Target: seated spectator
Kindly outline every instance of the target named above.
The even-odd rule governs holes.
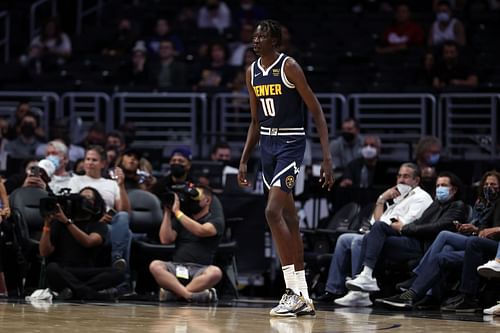
[[[105,224],[99,221],[105,213],[105,203],[98,191],[90,187],[84,187],[78,192],[81,196],[81,203],[74,215],[69,212],[65,212],[58,203],[55,211],[45,212],[43,230],[39,245],[40,255],[49,259],[46,271],[47,284],[51,290],[58,293],[55,298],[61,300],[74,299],[109,299],[117,296],[116,289],[111,289],[124,281],[124,271],[117,268],[107,267],[99,267],[99,257],[103,254],[102,249],[107,237],[107,229]]]
[[[24,159],[34,157],[37,149],[42,143],[36,136],[35,132],[38,125],[38,120],[33,113],[26,113],[21,119],[19,125],[19,133],[17,137],[8,142],[4,149],[9,153],[10,157],[17,159]]]
[[[180,299],[191,302],[212,303],[217,301],[217,295],[214,287],[222,278],[222,270],[213,264],[214,256],[224,231],[224,217],[222,207],[219,202],[216,209],[212,203],[214,196],[207,188],[195,188],[198,193],[198,197],[191,199],[193,202],[181,204],[177,194],[174,194],[175,199],[170,207],[164,202],[165,209],[159,234],[160,242],[165,245],[175,243],[175,251],[171,261],[167,262],[156,260],[150,263],[150,271],[160,287],[160,301]]]
[[[119,131],[112,131],[106,134],[106,146],[105,144],[106,149],[116,149],[119,154],[123,153],[127,147],[123,133]]]
[[[146,48],[143,41],[138,41],[132,50],[132,54],[131,58],[125,62],[119,67],[115,76],[117,80],[117,84],[121,86],[141,86],[146,87],[153,86],[155,82],[154,75],[151,68],[152,64],[147,55]]]
[[[82,176],[76,175],[71,178],[69,185],[71,189],[71,193],[77,193],[86,187],[93,187],[100,193],[106,204],[106,209],[100,221],[107,224],[108,229],[109,239],[111,246],[111,258],[113,267],[120,268],[128,271],[128,265],[130,261],[131,232],[129,228],[129,215],[130,205],[127,192],[124,183],[124,172],[118,167],[114,168],[114,172],[113,179],[107,179],[102,176],[106,161],[105,153],[103,148],[99,146],[92,146],[87,149],[83,166],[86,173]]]
[[[73,174],[67,170],[67,167],[69,162],[68,153],[68,148],[62,141],[55,140],[48,143],[46,147],[46,159],[50,160],[55,166],[55,170],[48,185],[55,194],[59,195],[63,193],[65,189],[69,189],[69,182]]]
[[[46,57],[44,58],[43,45],[39,43],[32,42],[29,46],[27,52],[19,57],[19,62],[21,75],[25,81],[35,81],[39,78],[43,78],[43,75],[51,71],[51,69]]]
[[[2,179],[0,179],[0,202],[1,206],[0,211],[0,225],[3,220],[9,217],[11,213],[10,208],[7,192]],[[2,246],[0,246],[0,299],[8,297],[7,289],[5,281],[4,271],[3,271]]]
[[[216,0],[205,0],[205,4],[199,9],[198,13],[197,24],[198,28],[202,29],[209,28],[213,28],[217,30],[221,35],[223,31],[231,26],[231,12],[229,8],[224,1]]]
[[[363,147],[361,149],[361,154],[362,156],[355,159],[348,163],[345,170],[339,185],[341,187],[372,188],[374,184],[385,185],[386,177],[382,174],[386,170],[381,170],[378,160],[381,148],[381,142],[379,137],[374,135],[366,135],[364,139]]]
[[[43,53],[42,57],[51,58],[50,61],[60,65],[66,61],[64,60],[71,56],[72,52],[71,40],[67,34],[61,30],[59,22],[57,18],[53,17],[48,19],[43,28],[41,34],[37,35],[31,42],[31,45],[40,45]]]
[[[375,221],[389,225],[393,224],[395,228],[409,225],[421,217],[424,212],[432,203],[432,198],[418,186],[420,179],[420,175],[418,166],[412,163],[404,163],[400,166],[397,178],[397,185],[390,188],[380,195],[375,206],[371,220],[371,224],[377,223]],[[363,239],[363,234],[357,234],[347,233],[342,235],[338,238],[331,263],[324,295],[320,296],[317,301],[330,301],[335,300],[335,303],[344,306],[368,306],[373,305],[371,301],[368,293],[362,292],[350,291],[347,295],[343,296],[346,290],[345,283],[348,270],[346,258],[351,253],[351,273],[353,277],[361,270],[361,246]],[[394,200],[391,205],[386,202],[390,200]],[[395,220],[394,224],[391,219]]]
[[[123,171],[125,176],[125,186],[126,190],[137,189],[149,190],[156,182],[156,178],[152,174],[153,170],[149,161],[142,157],[141,151],[137,149],[129,148],[128,147],[116,161],[116,166],[120,167]]]
[[[227,49],[225,44],[221,42],[213,42],[209,47],[209,58],[207,62],[201,64],[201,69],[199,75],[200,78],[197,85],[200,89],[209,88],[226,88],[233,78],[234,74],[234,68],[228,65],[227,60]]]
[[[12,174],[5,179],[4,184],[8,194],[10,194],[15,190],[23,185],[26,179],[30,175],[30,171],[33,166],[37,166],[39,161],[35,158],[27,159],[22,162],[22,166],[20,170]]]
[[[453,42],[445,42],[442,47],[442,60],[436,64],[433,73],[433,87],[437,89],[442,89],[448,87],[464,87],[473,88],[478,86],[478,77],[474,70],[459,57],[459,50],[457,44]]]
[[[245,56],[247,49],[252,47],[252,38],[254,29],[252,24],[243,24],[240,28],[239,35],[239,39],[229,45],[231,52],[228,63],[230,66],[240,67],[244,64]]]
[[[8,129],[6,134],[6,138],[10,140],[16,139],[21,132],[21,123],[25,115],[30,114],[36,117],[35,113],[33,112],[30,104],[26,101],[22,101],[18,103],[14,116],[9,119]],[[35,134],[36,138],[40,141],[45,141],[45,134],[43,128],[39,124],[35,129]]]
[[[466,37],[464,25],[458,19],[453,16],[450,4],[448,1],[439,1],[436,7],[436,19],[430,29],[428,39],[428,46],[433,47],[441,45],[447,41],[454,41],[458,45],[465,46],[466,42]]]
[[[432,196],[434,195],[435,183],[440,160],[441,160],[441,153],[442,147],[441,140],[433,136],[425,136],[419,140],[415,148],[415,162],[420,168],[422,176],[421,183],[421,187],[425,190]]]
[[[418,301],[438,305],[440,304],[441,291],[439,290],[440,282],[446,275],[446,267],[461,265],[464,263],[464,258],[467,245],[471,236],[479,235],[484,238],[494,239],[498,236],[497,231],[500,226],[500,199],[499,195],[500,189],[500,173],[493,171],[488,171],[483,176],[480,184],[477,201],[474,205],[470,221],[466,223],[458,223],[456,227],[457,232],[441,231],[418,265],[412,272],[416,274],[412,279],[408,290],[401,294],[379,300],[380,302],[396,308],[413,308]],[[478,305],[472,298],[462,298],[453,302],[447,310],[462,310],[467,312],[475,311]],[[469,279],[463,282],[469,284]],[[432,295],[428,294],[432,288]],[[472,281],[477,281],[474,277]]]
[[[411,11],[408,4],[404,3],[401,3],[396,6],[394,22],[385,29],[383,36],[382,45],[376,48],[376,52],[382,54],[399,52],[406,50],[411,47],[419,47],[423,45],[424,41],[424,33],[422,27],[411,19]]]
[[[87,131],[85,138],[83,139],[82,146],[86,149],[91,146],[100,146],[102,147],[106,145],[106,132],[103,124],[99,122],[95,122],[90,125],[90,126]]]
[[[69,161],[68,162],[68,166],[71,167],[74,162],[79,159],[83,159],[85,153],[85,149],[78,145],[72,143],[71,136],[71,126],[69,118],[60,118],[52,122],[50,128],[49,137],[51,141],[59,141],[63,143],[67,146],[68,151],[67,153]],[[38,147],[36,152],[36,156],[45,156],[47,149],[47,144],[43,144]]]
[[[301,63],[302,61],[302,55],[299,50],[293,42],[292,35],[288,27],[281,25],[281,43],[279,48],[279,52],[285,53],[287,55],[293,58],[298,62]]]
[[[55,159],[42,159],[35,164],[31,165],[26,174],[22,187],[33,187],[42,189],[46,191],[50,194],[54,194],[54,193],[49,184],[51,181],[56,169]]]
[[[356,119],[350,118],[342,120],[341,135],[330,143],[330,150],[332,155],[335,172],[341,175],[348,163],[356,158],[361,157],[361,149],[363,145],[363,139],[360,133],[359,125]]]
[[[415,80],[418,86],[423,87],[428,87],[432,86],[433,80],[433,73],[435,62],[434,53],[429,50],[425,52],[422,61],[422,66],[416,70],[416,75]]]
[[[218,142],[212,147],[211,158],[212,161],[216,161],[223,162],[225,165],[222,174],[222,185],[225,186],[226,182],[226,176],[229,174],[238,174],[238,168],[231,166],[230,164],[232,160],[231,147],[227,142]]]
[[[159,17],[155,22],[154,30],[152,35],[146,38],[145,43],[146,49],[147,47],[148,56],[155,58],[159,57],[160,46],[161,40],[170,40],[174,47],[174,54],[177,55],[184,53],[184,44],[182,40],[179,36],[172,32],[169,20],[164,17]]]
[[[121,57],[126,54],[129,53],[132,48],[133,47],[138,35],[133,26],[131,19],[122,16],[117,21],[115,30],[111,36],[104,36],[101,43],[105,45],[102,49],[102,54],[107,56],[114,57]]]
[[[161,89],[172,89],[179,90],[184,89],[187,85],[187,74],[186,67],[184,63],[175,59],[175,54],[172,41],[168,40],[163,40],[160,42],[159,59],[153,66],[153,73],[156,73],[156,79],[157,87]]]

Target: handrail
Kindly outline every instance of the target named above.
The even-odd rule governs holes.
[[[10,16],[9,12],[5,11],[1,11],[3,12],[0,12],[0,20],[4,19],[4,28],[5,36],[0,39],[0,47],[4,46],[4,63],[8,63],[10,60]]]
[[[95,13],[98,21],[100,20],[102,14],[103,4],[103,0],[96,0],[96,4],[93,6],[88,7],[87,9],[83,9],[83,4],[84,0],[78,0],[77,2],[76,25],[76,26],[75,30],[77,35],[81,35],[82,31],[83,21],[84,18],[89,16]]]
[[[30,10],[30,41],[32,40],[39,31],[39,30],[36,26],[36,13],[39,7],[45,4],[46,3],[50,2],[51,10],[51,14],[52,16],[56,16],[58,11],[57,8],[57,1],[55,0],[39,0],[31,5]]]

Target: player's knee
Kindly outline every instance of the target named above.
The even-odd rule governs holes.
[[[281,219],[281,212],[273,207],[271,206],[267,206],[265,210],[265,215],[267,220],[269,224],[279,223]]]

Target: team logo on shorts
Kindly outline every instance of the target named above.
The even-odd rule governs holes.
[[[293,187],[295,183],[295,177],[290,175],[286,177],[285,182],[286,185],[289,189],[293,188]]]

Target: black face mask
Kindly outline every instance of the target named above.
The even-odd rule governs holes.
[[[35,127],[33,125],[29,124],[24,124],[23,126],[22,124],[21,131],[22,135],[26,137],[31,137],[33,136],[35,131]]]
[[[346,142],[352,142],[354,140],[355,136],[353,133],[347,132],[341,132],[341,136],[343,137]]]
[[[170,167],[171,173],[174,177],[179,178],[183,177],[186,173],[184,166],[179,164],[172,164]]]

